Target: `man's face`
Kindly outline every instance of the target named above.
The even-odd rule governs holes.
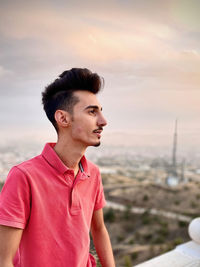
[[[104,127],[107,123],[102,113],[102,109],[97,99],[95,94],[87,91],[75,91],[74,96],[78,97],[79,101],[78,103],[74,105],[72,118],[70,123],[71,131],[71,136],[74,141],[78,142],[86,147],[89,146],[99,146],[100,144],[101,133]]]

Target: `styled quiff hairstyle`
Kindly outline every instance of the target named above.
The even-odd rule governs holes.
[[[42,101],[43,107],[48,118],[58,132],[57,124],[54,116],[55,112],[59,109],[68,111],[69,113],[73,114],[73,108],[75,104],[79,101],[78,97],[75,97],[73,93],[79,90],[92,92],[92,93],[96,94],[100,91],[104,84],[104,79],[96,73],[92,73],[89,69],[85,68],[72,68],[71,70],[67,70],[60,74],[58,78],[53,82],[47,86],[42,94]]]

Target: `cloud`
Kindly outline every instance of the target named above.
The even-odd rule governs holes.
[[[0,79],[4,78],[9,75],[12,74],[12,71],[6,69],[2,66],[0,64]]]
[[[40,103],[40,93],[46,84],[54,80],[59,73],[72,67],[87,67],[103,76],[106,82],[106,87],[101,99],[105,105],[105,109],[115,128],[119,126],[136,128],[151,124],[163,124],[174,119],[177,114],[190,120],[197,120],[200,111],[197,102],[199,98],[200,71],[199,42],[200,38],[199,19],[196,15],[199,5],[199,1],[191,0],[190,5],[194,6],[188,9],[189,13],[187,16],[187,5],[185,1],[138,0],[84,1],[26,1],[19,1],[15,2],[8,0],[2,2],[0,12],[1,19],[0,28],[1,39],[0,46],[0,79],[1,85],[0,89],[1,101],[12,99],[12,106],[10,110],[10,120],[15,109],[15,95],[19,96],[17,102],[23,105],[24,100],[29,107],[33,97],[36,97],[29,112],[34,114],[35,103]],[[16,119],[24,113],[21,108],[16,114]],[[1,105],[2,114],[7,112],[6,105]],[[193,13],[195,19],[189,23]],[[20,123],[24,122],[22,115]]]
[[[155,7],[160,8],[161,6],[166,18],[169,11],[169,4],[165,4],[167,9],[164,9],[160,1],[152,1],[149,3],[142,1],[112,1],[100,3],[96,1],[75,2],[69,1],[67,5],[61,1],[59,5],[55,5],[51,1],[49,5],[36,1],[36,4],[30,1],[29,5],[22,3],[18,7],[14,4],[7,6],[1,13],[2,24],[1,33],[7,38],[9,43],[15,43],[15,52],[20,55],[24,61],[35,63],[42,68],[47,66],[42,62],[52,63],[52,61],[58,64],[65,61],[76,62],[83,64],[92,62],[98,67],[107,64],[116,65],[116,62],[129,61],[133,62],[142,61],[150,63],[161,59],[170,58],[176,48],[172,44],[180,37],[180,32],[167,21],[152,19],[151,15]]]

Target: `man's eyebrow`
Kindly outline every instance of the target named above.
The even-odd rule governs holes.
[[[93,108],[94,109],[102,111],[102,107],[100,107],[96,105],[90,105],[86,107],[85,110]]]

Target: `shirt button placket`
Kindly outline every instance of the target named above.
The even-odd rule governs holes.
[[[80,210],[81,210],[80,201],[78,193],[77,186],[78,183],[76,184],[72,187],[71,196],[71,213],[72,215],[76,215],[79,214]]]

